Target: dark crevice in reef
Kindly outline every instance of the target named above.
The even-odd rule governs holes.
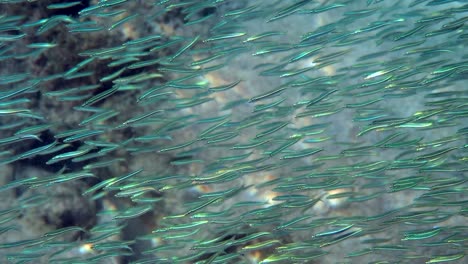
[[[217,9],[214,7],[208,7],[206,8],[205,8],[199,12],[199,14],[201,17],[205,17],[215,13]]]
[[[78,17],[81,10],[90,6],[90,0],[81,0],[81,4],[66,8],[48,11],[47,15],[51,16],[52,15],[66,15],[74,17]],[[67,3],[77,1],[75,0],[67,0],[65,1],[62,0],[58,1],[51,1],[51,3]]]
[[[135,239],[135,243],[131,245],[133,252],[132,256],[126,256],[123,258],[121,263],[128,263],[139,260],[145,257],[144,251],[150,250],[152,248],[152,244],[149,240],[137,239],[137,238],[145,235],[151,232],[154,228],[154,220],[156,216],[154,212],[149,212],[137,218],[127,220],[125,226],[122,230],[121,236],[123,240],[131,241]],[[160,195],[156,193],[155,197],[160,197]]]
[[[41,169],[49,172],[56,173],[65,167],[67,168],[67,171],[73,171],[81,169],[84,165],[92,160],[86,162],[73,162],[70,160],[61,161],[56,163],[50,164],[45,163],[55,156],[64,153],[77,150],[82,144],[79,140],[75,142],[69,143],[71,145],[61,150],[50,154],[42,155],[38,155],[28,159],[20,160],[18,165],[19,167],[26,166],[33,166],[41,168]],[[49,130],[40,133],[40,138],[42,142],[38,141],[34,141],[27,149],[32,149],[36,148],[53,143],[56,139],[54,137],[53,133]]]
[[[163,15],[162,21],[166,24],[173,22],[176,19],[174,18],[178,18],[183,19],[184,15],[182,12],[182,8],[176,8],[172,10]]]
[[[30,17],[36,14],[40,14],[46,17],[50,17],[56,15],[66,15],[71,16],[75,18],[79,18],[79,12],[85,8],[89,7],[91,3],[91,0],[81,0],[81,4],[66,8],[54,9],[50,9],[46,7],[52,4],[65,3],[75,2],[77,0],[40,0],[42,1],[33,2],[25,4],[26,3],[13,3],[6,5],[2,5],[6,12],[12,14],[21,14],[26,17]]]

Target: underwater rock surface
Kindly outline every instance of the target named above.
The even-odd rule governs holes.
[[[468,1],[445,0],[278,0],[274,1],[204,0],[99,0],[64,1],[0,0],[0,195],[0,263],[412,263],[466,263],[468,229],[467,218],[468,51]]]

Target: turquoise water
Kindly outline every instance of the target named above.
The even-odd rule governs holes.
[[[228,1],[130,1],[19,1],[0,1],[0,163],[2,167],[0,218],[0,255],[4,263],[462,263],[466,262],[467,96],[467,2],[434,0],[398,1]]]

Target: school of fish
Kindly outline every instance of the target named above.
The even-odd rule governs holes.
[[[21,241],[7,238],[18,229],[17,219],[27,210],[44,206],[50,196],[35,194],[0,208],[0,263],[262,263],[467,263],[468,243],[468,0],[271,0],[255,1],[221,0],[120,0],[66,1],[0,0],[0,166],[20,169],[28,163],[55,171],[48,176],[13,177],[0,186],[0,193],[53,188],[67,183],[82,182],[88,186],[81,196],[101,205],[98,213],[103,220],[93,226],[68,225]],[[145,223],[138,235],[128,239],[121,235],[126,226],[138,219]],[[51,67],[31,73],[29,63],[44,61],[62,61],[65,68]],[[18,6],[41,9],[42,16],[9,12]],[[61,57],[66,41],[77,41],[67,57]],[[51,117],[43,109],[53,110],[60,106],[61,116]],[[162,159],[169,159],[165,167],[160,166]],[[84,44],[88,38],[97,45]],[[70,240],[70,233],[81,234]]]

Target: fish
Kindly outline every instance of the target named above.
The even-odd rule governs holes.
[[[434,263],[465,260],[466,251],[461,247],[466,229],[460,221],[466,214],[466,137],[467,95],[463,86],[468,66],[464,46],[467,6],[461,1],[434,0],[390,1],[309,0],[240,2],[219,0],[160,0],[138,5],[138,1],[122,0],[96,1],[85,5],[82,1],[45,4],[43,9],[30,9],[34,3],[24,0],[6,0],[0,19],[0,61],[3,65],[0,76],[0,148],[0,164],[15,172],[0,187],[0,192],[15,203],[0,209],[1,233],[15,232],[19,214],[34,212],[49,202],[43,191],[53,193],[69,183],[81,185],[77,198],[100,204],[93,223],[56,226],[54,230],[31,230],[31,237],[0,242],[0,247],[9,261],[24,262],[46,259],[52,263],[82,263],[131,259],[135,263],[238,263],[361,262],[377,261]],[[43,177],[39,174],[15,177],[25,166],[54,171]],[[139,222],[139,232],[125,238],[121,236]],[[61,241],[74,233],[84,234],[78,241]],[[16,15],[10,10],[25,8],[30,15]]]

